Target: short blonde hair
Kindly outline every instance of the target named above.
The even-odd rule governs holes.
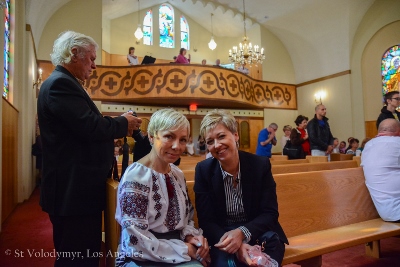
[[[291,131],[292,129],[293,128],[289,125],[285,125],[283,128],[283,132],[285,132],[287,130]]]
[[[234,117],[229,111],[220,109],[220,110],[216,109],[207,113],[203,119],[200,126],[200,135],[204,137],[207,132],[213,129],[219,124],[223,124],[229,131],[233,133],[237,133],[237,125],[236,121]]]
[[[182,128],[186,128],[189,136],[190,134],[190,126],[189,122],[185,116],[179,112],[171,108],[164,108],[166,109],[161,109],[157,111],[151,116],[147,131],[150,136],[156,136],[157,132],[160,131],[170,130],[174,130]]]

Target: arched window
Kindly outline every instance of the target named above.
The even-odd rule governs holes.
[[[3,98],[4,96],[7,100],[8,99],[9,93],[9,77],[10,57],[10,0],[6,0],[6,6],[4,9],[4,15],[5,13],[4,21],[5,25],[4,34],[4,79],[3,85],[4,83],[3,92]]]
[[[143,35],[144,33],[143,40],[143,44],[148,45],[152,45],[153,43],[153,29],[152,31],[153,23],[153,17],[152,10],[148,10],[144,18],[143,25]]]
[[[173,48],[174,48],[174,13],[173,9],[170,5],[164,4],[162,4],[159,9],[159,18],[160,40],[160,47]]]
[[[189,26],[187,21],[185,17],[183,16],[181,16],[180,20],[181,38],[181,48],[184,48],[188,50],[190,49],[189,36]]]
[[[382,93],[383,95],[388,92],[400,89],[399,82],[400,84],[400,48],[399,50],[400,45],[395,45],[387,50],[382,57],[381,71],[382,79]]]

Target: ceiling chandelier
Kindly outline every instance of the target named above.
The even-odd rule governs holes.
[[[232,63],[243,65],[245,63],[251,64],[254,63],[261,63],[265,58],[264,52],[264,48],[259,49],[261,48],[257,45],[253,45],[250,43],[246,33],[246,28],[245,5],[245,1],[243,0],[243,12],[244,34],[243,41],[239,43],[239,47],[234,45],[233,48],[229,50],[229,58]]]
[[[138,27],[135,32],[134,35],[137,39],[137,40],[141,40],[139,39],[143,38],[143,33],[141,28],[140,19],[140,1],[138,0]]]
[[[208,44],[209,49],[213,50],[215,49],[217,45],[215,41],[214,42],[213,33],[213,26],[212,21],[213,13],[211,13],[211,32],[212,34],[210,42]]]

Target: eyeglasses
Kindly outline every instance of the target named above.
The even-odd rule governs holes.
[[[400,101],[400,97],[395,97],[397,98],[390,98],[393,100],[394,99],[398,101]]]

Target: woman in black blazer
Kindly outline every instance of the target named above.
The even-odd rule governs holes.
[[[287,239],[278,221],[278,208],[275,183],[271,173],[271,166],[268,158],[259,156],[238,150],[238,135],[235,118],[227,111],[221,110],[215,110],[208,113],[201,122],[200,132],[205,138],[207,146],[213,157],[201,162],[196,166],[194,191],[199,224],[210,243],[214,246],[211,250],[211,266],[233,266],[233,260],[237,266],[254,266],[247,252],[259,240],[268,237],[265,252],[280,265],[283,258],[285,248],[284,243],[288,244]]]

